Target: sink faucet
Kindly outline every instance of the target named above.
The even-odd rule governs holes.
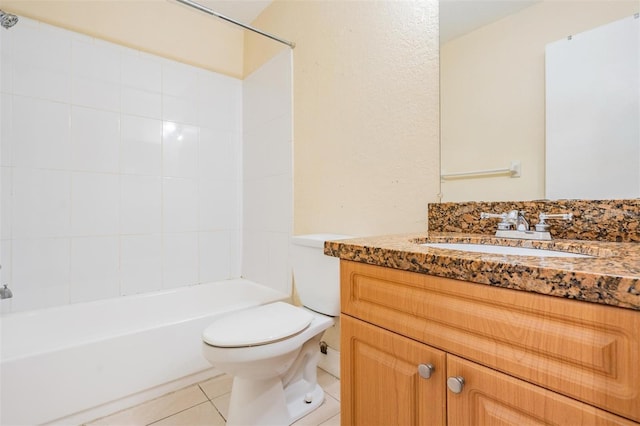
[[[550,219],[559,219],[567,221],[571,221],[573,217],[573,213],[560,213],[556,214],[542,213],[539,214],[539,221],[535,226],[535,230],[531,230],[529,221],[526,219],[524,211],[516,210],[512,210],[508,212],[499,214],[491,213],[481,213],[480,219],[493,218],[500,218],[497,228],[496,237],[525,239],[536,240],[551,240],[551,235],[549,231],[550,225],[544,221]]]
[[[498,214],[481,212],[480,219],[491,218],[499,218],[500,222],[498,224],[495,236],[501,238],[512,238],[534,240],[551,240],[551,236],[548,230],[541,231],[541,229],[531,230],[529,221],[526,219],[524,211],[516,210],[515,209],[508,212]]]
[[[529,231],[530,227],[529,223],[525,217],[525,212],[523,211],[517,211],[517,217],[515,222],[515,226],[516,230],[521,231]]]

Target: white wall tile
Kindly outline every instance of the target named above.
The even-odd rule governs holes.
[[[242,276],[250,280],[263,283],[267,281],[269,275],[268,256],[268,240],[264,232],[243,228],[242,233]]]
[[[240,187],[239,183],[232,181],[217,181],[201,179],[199,185],[198,203],[199,213],[199,230],[211,230],[236,229],[240,227],[241,212],[239,201],[239,195]]]
[[[198,68],[183,64],[177,63],[164,62],[162,66],[162,90],[164,94],[194,101],[198,98],[199,89],[198,84]]]
[[[265,230],[266,224],[266,220],[263,215],[263,209],[269,202],[269,194],[266,193],[267,186],[264,180],[253,180],[243,182],[243,229],[255,231],[260,230]]]
[[[119,84],[121,80],[121,55],[119,51],[109,46],[96,43],[89,43],[79,40],[72,41],[73,67],[73,71],[74,77],[85,77],[94,80]]]
[[[162,67],[163,79],[162,78],[163,98],[163,111],[162,116],[163,120],[178,123],[193,125],[198,125],[198,106],[197,102],[199,89],[198,84],[198,72],[197,68],[182,64],[165,62]]]
[[[197,127],[178,124],[171,122],[164,122],[163,131],[163,176],[196,178],[198,174],[198,145],[199,131]]]
[[[162,62],[160,58],[134,51],[130,51],[122,54],[122,80],[121,111],[126,114],[161,119],[162,115]]]
[[[143,57],[139,55],[122,54],[122,84],[125,86],[152,92],[160,93],[162,90],[162,68],[161,64],[158,60],[154,60],[148,57]]]
[[[0,240],[0,265],[2,265],[2,269],[0,269],[0,283],[5,284],[11,289],[13,290],[13,286],[11,278],[11,240]],[[13,298],[7,298],[9,299],[0,300],[0,314],[6,314],[13,311]]]
[[[142,234],[161,233],[162,220],[161,216],[162,210],[162,202],[161,177],[122,175],[120,182],[120,234]]]
[[[114,111],[119,111],[120,105],[120,88],[116,83],[94,80],[87,77],[74,77],[72,84],[72,91],[73,103],[79,105],[99,109]]]
[[[198,234],[195,232],[189,233],[165,234],[163,238],[163,258],[162,262],[163,272],[163,288],[172,288],[196,284],[198,281]]]
[[[178,123],[192,125],[197,125],[198,121],[198,109],[196,103],[191,100],[173,96],[163,95],[162,100],[162,109],[163,107],[162,116],[163,120]]]
[[[0,167],[0,239],[6,239],[11,238],[12,234],[11,207],[13,203],[12,198],[13,187],[12,182],[12,173],[13,169],[8,167]],[[0,281],[0,286],[2,282]]]
[[[118,218],[120,191],[119,175],[75,172],[72,176],[72,219],[71,232],[75,236],[115,235],[118,231]]]
[[[12,221],[12,238],[32,237],[37,238],[60,236],[68,236],[70,231],[71,194],[70,172],[45,170],[14,168],[12,178],[13,182],[12,207],[11,217]]]
[[[266,192],[268,195],[268,200],[263,207],[263,217],[265,221],[265,229],[270,231],[288,233],[292,232],[293,214],[293,182],[291,176],[280,175],[263,179],[266,184]]]
[[[212,128],[221,131],[236,132],[242,127],[242,81],[229,77],[218,74],[201,71],[200,78],[198,102],[198,124],[203,127]]]
[[[196,231],[198,227],[197,186],[197,181],[194,179],[176,178],[163,178],[163,232],[179,232]]]
[[[241,167],[242,81],[24,18],[11,32],[0,32],[0,159],[1,245],[0,262],[10,262],[2,277],[15,270],[16,283],[11,283],[21,296],[13,311],[150,291],[241,275],[242,224]],[[175,123],[174,133],[163,136],[163,120]],[[262,272],[269,275],[269,266],[264,262]],[[268,151],[262,160],[273,161]],[[261,254],[268,253],[268,246],[262,245]]]
[[[71,238],[70,299],[71,303],[88,301],[118,296],[119,292],[119,242],[117,236],[93,237]]]
[[[18,96],[14,96],[12,114],[12,145],[13,165],[24,167],[62,169],[68,169],[70,158],[70,107],[66,104]]]
[[[292,149],[291,104],[291,54],[287,52],[277,56],[244,80],[243,87],[243,151],[242,248],[242,275],[281,291],[289,292],[291,284],[290,266],[288,259],[288,243],[292,231],[293,211]]]
[[[117,173],[119,168],[120,124],[120,116],[116,113],[80,107],[73,107],[71,115],[72,128],[71,133],[71,166],[74,170]]]
[[[244,277],[261,283],[279,291],[289,294],[291,291],[291,268],[289,258],[289,243],[290,235],[287,233],[283,233],[260,231],[244,231],[242,272]]]
[[[2,239],[0,242],[0,265],[2,266],[0,269],[0,286],[6,284],[7,284],[10,289],[13,285],[12,277],[12,257],[11,255],[12,251],[11,246],[13,241],[6,239]]]
[[[13,32],[5,31],[0,33],[0,92],[5,93],[13,93],[13,47],[14,41]]]
[[[13,100],[11,95],[5,94],[4,93],[0,95],[0,165],[5,166],[13,165],[12,154],[12,130],[13,120],[12,116],[13,106]]]
[[[267,286],[287,294],[291,294],[291,268],[289,252],[290,244],[290,233],[268,233],[268,277],[265,283]]]
[[[121,128],[120,169],[122,173],[126,173],[159,176],[161,175],[162,159],[162,121],[138,117],[125,116],[122,117]]]
[[[230,231],[230,273],[232,277],[237,277],[242,276],[242,231],[241,227]]]
[[[230,132],[215,130],[208,128],[200,128],[200,140],[198,157],[200,178],[214,180],[235,180],[240,178],[238,171],[240,167],[240,161],[238,157],[238,146],[241,142],[236,134]]]
[[[157,235],[132,235],[120,237],[121,281],[121,295],[137,294],[159,290],[162,288],[162,238],[158,233]]]
[[[13,311],[41,308],[69,303],[70,255],[70,240],[66,238],[40,238],[36,239],[13,239],[12,244],[12,284],[14,296]]]
[[[198,233],[199,278],[199,282],[212,282],[231,278],[231,274],[230,270],[231,264],[231,249],[230,232],[226,231],[220,231],[218,232],[202,232]]]
[[[261,132],[253,130],[243,134],[243,150],[242,159],[243,163],[242,172],[244,180],[254,180],[258,178],[266,176],[265,170],[269,167],[266,163],[265,158],[270,154],[268,154],[270,147],[266,139]]]
[[[121,112],[125,114],[160,119],[162,118],[162,94],[129,87],[122,87],[121,108]]]
[[[75,40],[72,44],[73,67],[72,90],[72,99],[75,104],[106,110],[119,111],[120,107],[120,85],[121,65],[120,52],[107,46]]]
[[[245,132],[251,131],[254,127],[268,122],[280,116],[292,116],[292,98],[291,53],[283,51],[245,79],[242,104],[243,108],[243,127]]]
[[[12,28],[14,40],[13,49],[13,90],[15,94],[62,102],[69,102],[71,93],[71,39],[68,32],[52,31],[50,27],[22,25],[23,21],[21,16],[21,23]]]
[[[251,131],[244,133],[243,154],[243,172],[245,180],[286,174],[292,175],[293,162],[292,153],[292,138],[291,117],[284,115],[255,127]]]

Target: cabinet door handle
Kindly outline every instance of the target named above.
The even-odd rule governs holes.
[[[454,376],[456,377],[449,377],[447,380],[447,387],[448,387],[450,391],[457,394],[462,392],[464,385],[465,381],[463,377],[459,376]]]
[[[435,370],[435,368],[433,364],[429,363],[425,364],[420,364],[418,367],[418,371],[420,376],[425,379],[429,379]]]

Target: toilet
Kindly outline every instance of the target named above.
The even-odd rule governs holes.
[[[292,263],[296,288],[303,307],[299,307],[283,302],[276,302],[247,309],[222,317],[207,327],[203,333],[203,356],[216,368],[234,377],[231,394],[227,425],[290,425],[319,406],[324,401],[324,391],[317,383],[316,370],[320,355],[319,344],[323,332],[334,324],[334,316],[339,315],[339,259],[323,255],[323,248],[325,240],[337,240],[351,237],[335,234],[313,234],[293,237],[291,247]]]

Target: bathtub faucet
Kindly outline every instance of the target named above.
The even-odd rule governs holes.
[[[1,288],[0,289],[0,299],[5,299],[12,298],[13,296],[12,291],[8,288],[6,284]]]

